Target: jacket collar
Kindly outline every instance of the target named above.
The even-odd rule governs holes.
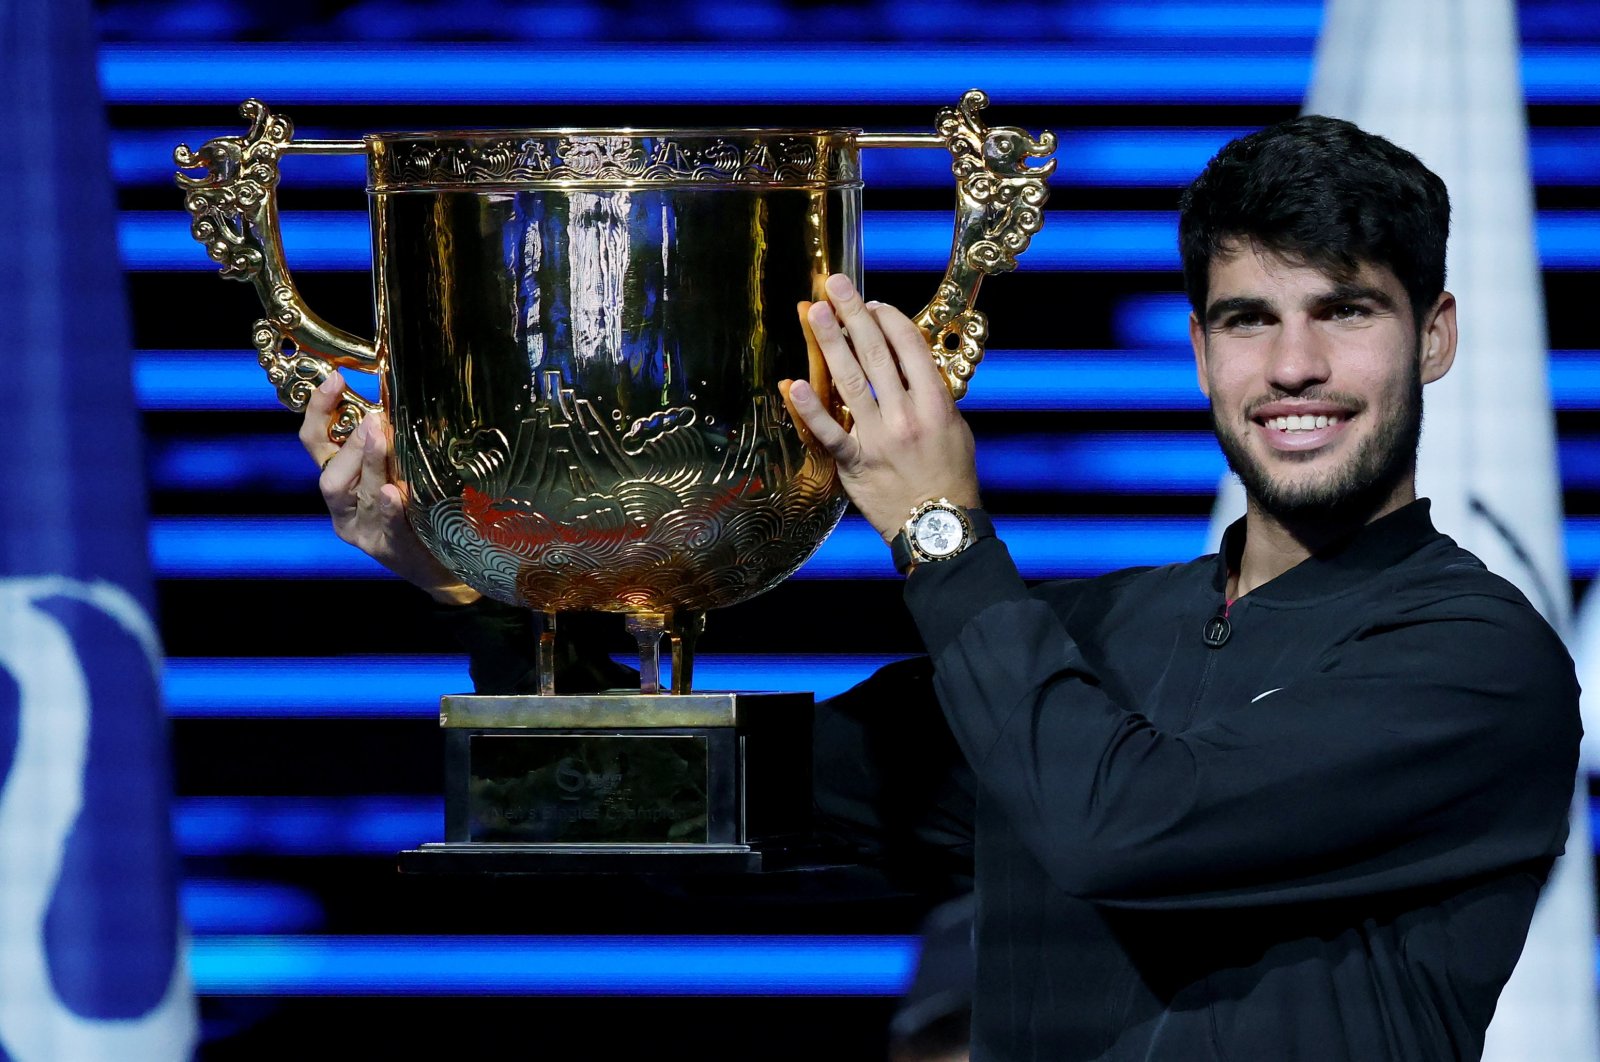
[[[1343,540],[1327,548],[1252,591],[1249,597],[1274,600],[1291,600],[1317,597],[1347,588],[1400,562],[1439,534],[1431,522],[1429,499],[1420,498],[1362,527]],[[1225,530],[1213,577],[1213,584],[1218,593],[1224,592],[1230,572],[1238,569],[1246,538],[1246,519],[1241,517]]]

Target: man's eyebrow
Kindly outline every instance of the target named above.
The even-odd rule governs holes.
[[[1311,305],[1322,306],[1352,302],[1369,302],[1391,311],[1395,307],[1394,299],[1380,288],[1354,283],[1341,283],[1311,300]]]
[[[1231,314],[1242,312],[1257,313],[1270,312],[1272,306],[1268,300],[1254,296],[1238,296],[1218,300],[1210,304],[1206,309],[1205,322],[1208,325],[1216,324],[1220,319]]]

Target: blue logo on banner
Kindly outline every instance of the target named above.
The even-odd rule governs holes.
[[[0,866],[4,866],[6,901],[0,907],[0,1054],[13,1062],[185,1058],[193,1039],[193,1005],[181,941],[171,869],[164,772],[166,753],[159,711],[159,648],[154,628],[140,604],[114,584],[46,577],[0,580],[0,823]]]

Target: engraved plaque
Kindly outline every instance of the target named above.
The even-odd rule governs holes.
[[[469,840],[477,842],[637,844],[704,844],[708,838],[708,739],[702,735],[477,734],[471,736],[468,812]]]

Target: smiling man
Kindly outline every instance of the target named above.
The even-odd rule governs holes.
[[[1559,640],[1519,592],[1434,528],[1413,484],[1424,386],[1449,370],[1456,344],[1454,299],[1442,289],[1449,210],[1444,185],[1412,155],[1343,121],[1308,116],[1229,143],[1185,193],[1180,236],[1197,370],[1224,454],[1247,488],[1248,508],[1214,557],[1029,589],[980,506],[972,439],[908,318],[889,307],[863,303],[843,276],[809,317],[854,424],[846,432],[801,381],[790,386],[791,405],[838,462],[847,491],[908,573],[906,598],[931,656],[933,689],[975,781],[977,953],[974,1060],[1409,1060],[1478,1058],[1497,997],[1518,958],[1541,886],[1563,844],[1580,734],[1573,667]],[[843,699],[887,701],[895,688],[882,682]]]
[[[847,491],[907,574],[906,599],[929,651],[817,708],[816,793],[825,820],[874,848],[914,853],[920,875],[976,879],[977,962],[972,1057],[979,1062],[1476,1059],[1498,996],[1519,956],[1540,889],[1565,840],[1580,733],[1574,668],[1559,640],[1519,592],[1434,528],[1413,483],[1424,385],[1445,375],[1455,354],[1455,301],[1443,289],[1449,210],[1444,185],[1412,155],[1343,121],[1308,116],[1229,143],[1186,192],[1179,229],[1196,364],[1222,449],[1247,488],[1248,508],[1214,557],[1028,588],[981,508],[972,436],[929,357],[925,336],[898,310],[862,302],[846,277],[833,276],[809,320],[854,423],[841,428],[805,381],[788,387],[790,406],[836,459]],[[325,434],[342,383],[336,376],[310,402],[303,432],[339,533],[445,603],[471,653],[479,692],[537,691],[527,615],[481,602],[430,559],[405,524],[400,491],[384,481],[385,428],[374,416],[342,451]],[[557,681],[605,686],[604,651],[591,646]]]

